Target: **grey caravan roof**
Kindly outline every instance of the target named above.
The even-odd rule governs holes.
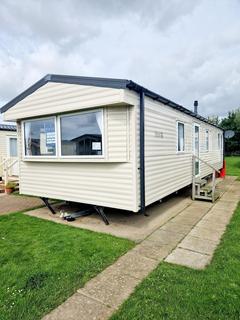
[[[76,76],[62,75],[48,74],[16,97],[6,104],[1,108],[1,112],[3,113],[25,98],[44,85],[49,82],[62,83],[93,86],[113,88],[120,89],[129,89],[139,93],[140,92],[144,92],[145,96],[149,97],[166,105],[174,109],[189,115],[195,118],[205,122],[209,124],[219,128],[219,127],[210,123],[207,119],[180,105],[154,92],[147,89],[136,83],[131,80],[123,79],[104,78],[92,77]]]
[[[16,126],[14,125],[0,124],[0,131],[16,131]]]

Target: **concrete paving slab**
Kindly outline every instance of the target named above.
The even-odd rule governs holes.
[[[191,236],[212,241],[219,241],[220,237],[221,239],[222,231],[217,230],[213,231],[213,230],[197,226],[195,226],[191,231],[189,234]]]
[[[124,274],[120,273],[118,268],[112,269],[107,269],[108,272],[89,281],[83,289],[79,289],[78,292],[102,302],[106,305],[113,308],[117,308],[133,291],[136,286],[141,280]]]
[[[177,233],[161,229],[159,229],[150,235],[147,239],[150,241],[152,241],[158,245],[171,245],[175,246],[184,238],[184,234],[182,233]]]
[[[192,226],[191,225],[182,223],[182,221],[174,222],[172,219],[171,221],[162,226],[160,229],[177,233],[180,233],[185,234],[189,232],[192,228]]]
[[[211,256],[199,253],[184,249],[180,248],[176,248],[165,260],[167,262],[184,266],[189,267],[195,269],[203,269],[211,260]]]
[[[220,199],[214,206],[214,209],[225,209],[231,211],[229,210],[233,210],[235,209],[237,205],[237,201],[233,200],[235,201],[224,201]]]
[[[199,216],[194,215],[190,215],[182,216],[178,215],[178,216],[172,219],[171,221],[175,223],[183,223],[181,224],[192,226],[196,224],[201,218],[199,218]]]
[[[158,262],[158,261],[143,256],[138,254],[135,252],[130,251],[116,261],[113,268],[117,268],[119,273],[127,275],[134,277],[138,279],[142,279],[157,266]]]
[[[43,320],[99,320],[108,319],[114,310],[113,310],[102,303],[84,295],[80,293],[76,293],[73,295],[61,305],[55,309],[43,318]]]
[[[206,219],[207,220],[202,220],[199,222],[198,222],[197,226],[200,227],[206,228],[212,230],[212,231],[216,230],[224,232],[226,228],[226,224],[224,223],[219,223],[219,221],[216,222],[217,219],[218,218],[214,217],[214,223],[208,223],[212,221],[210,219],[210,221]]]
[[[160,244],[160,246],[157,242],[151,241],[150,241],[146,239],[147,240],[145,240],[134,248],[133,250],[132,248],[132,252],[135,252],[139,255],[153,259],[154,259],[160,262],[164,258],[172,251],[173,247],[172,245],[164,245]]]
[[[208,221],[209,225],[212,224],[213,226],[216,222],[220,224],[225,224],[225,225],[230,221],[231,217],[230,215],[221,215],[213,214],[213,213],[209,215],[202,221]]]
[[[219,243],[215,241],[205,240],[207,239],[202,239],[188,235],[184,238],[184,240],[179,244],[179,248],[187,249],[192,251],[197,252],[204,254],[208,254],[211,255],[214,251],[218,244]]]

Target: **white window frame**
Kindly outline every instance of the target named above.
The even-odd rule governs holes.
[[[21,129],[22,149],[23,160],[35,160],[58,159],[83,159],[81,160],[88,159],[105,159],[105,135],[104,108],[99,108],[97,109],[80,111],[76,112],[67,113],[56,115],[34,118],[27,119],[22,121],[21,125]],[[101,111],[102,121],[102,154],[100,155],[61,155],[61,136],[60,119],[65,116],[69,116],[81,114],[92,113],[98,112]],[[56,155],[36,155],[38,156],[30,155],[26,155],[25,150],[25,123],[29,122],[45,120],[49,120],[50,119],[54,119],[55,123],[55,136],[56,140],[55,144],[56,148]]]
[[[104,116],[104,112],[103,108],[97,108],[99,109],[90,110],[86,110],[77,112],[67,113],[60,115],[57,117],[58,127],[58,139],[59,153],[59,157],[65,159],[75,159],[73,158],[80,159],[101,159],[105,158],[105,133]],[[92,113],[100,112],[99,111],[101,112],[102,124],[102,154],[100,155],[62,155],[61,151],[61,118],[62,118],[70,116],[85,114]]]
[[[192,142],[192,149],[193,155],[196,155],[195,140],[195,127],[198,127],[198,140],[199,138],[198,145],[199,143],[198,150],[198,155],[200,158],[201,154],[201,148],[200,144],[201,134],[201,125],[197,123],[194,122],[192,126],[192,136],[193,134],[192,139],[193,137]],[[199,173],[197,175],[195,174],[196,177],[200,177],[201,175],[201,166],[200,161],[198,158],[197,160],[199,163]]]
[[[176,124],[176,134],[177,138],[176,145],[176,149],[177,153],[184,153],[186,148],[185,147],[185,123],[181,121],[177,121]],[[178,150],[178,139],[179,141],[178,137],[179,139],[178,134],[178,128],[179,124],[182,124],[183,126],[183,150]]]
[[[56,159],[58,156],[58,152],[57,133],[57,117],[55,116],[49,116],[45,117],[41,117],[37,118],[29,119],[22,121],[21,126],[21,130],[22,132],[21,137],[23,142],[22,145],[22,150],[23,158],[26,159]],[[49,120],[50,119],[54,119],[55,127],[55,155],[48,155],[50,156],[44,155],[36,155],[38,156],[30,155],[26,155],[25,142],[25,123],[30,122],[45,120]]]
[[[13,136],[15,135],[7,135],[6,137],[7,153],[7,157],[11,157],[10,154],[10,139],[13,138],[17,140],[17,156],[16,156],[12,158],[17,158],[18,156],[18,152],[19,154],[18,149],[18,140],[17,135]]]
[[[208,152],[209,152],[210,142],[210,134],[209,129],[206,129],[205,132],[205,151]],[[208,139],[208,145],[207,142],[207,137]]]

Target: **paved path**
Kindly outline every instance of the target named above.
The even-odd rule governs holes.
[[[136,286],[164,259],[171,256],[171,252],[185,239],[185,247],[187,246],[186,241],[186,235],[194,230],[194,226],[202,221],[213,221],[217,218],[218,224],[220,220],[228,221],[236,205],[239,198],[239,193],[238,189],[240,184],[229,178],[224,181],[225,187],[228,190],[222,198],[215,205],[205,202],[192,202],[192,204],[173,217],[152,233],[133,249],[123,256],[119,258],[116,262],[94,278],[61,305],[43,318],[45,320],[103,320],[108,319],[129,296],[134,290]],[[179,247],[178,250],[186,250]],[[216,232],[212,230],[213,235]],[[202,219],[205,215],[206,219]],[[209,244],[209,251],[211,247]],[[190,234],[195,237],[196,235]]]
[[[205,216],[194,227],[185,237],[165,260],[170,263],[177,264],[197,269],[203,269],[210,263],[216,248],[219,243],[224,232],[240,199],[240,183],[237,181],[231,185],[219,201],[215,203]]]
[[[0,194],[0,215],[18,211],[21,211],[39,206],[43,204],[41,200],[38,198],[24,196],[12,195]]]

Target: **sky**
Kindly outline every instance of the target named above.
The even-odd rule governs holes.
[[[22,1],[12,0],[1,0],[0,5],[0,107],[48,73],[119,78],[130,79],[188,108],[193,109],[193,100],[199,100],[199,114],[206,116],[216,115],[223,116],[229,111],[240,107],[240,0],[140,0],[113,0],[26,0]]]

